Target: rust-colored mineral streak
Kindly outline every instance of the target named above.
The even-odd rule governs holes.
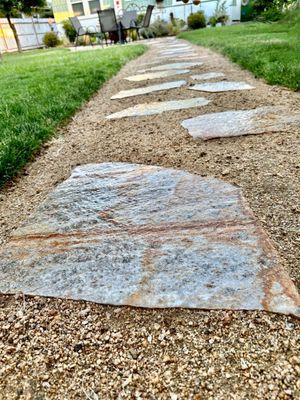
[[[295,315],[299,314],[299,295],[288,275],[282,268],[277,254],[268,238],[245,203],[239,188],[217,179],[205,178],[182,171],[151,166],[116,163],[80,166],[74,170],[70,178],[57,187],[29,220],[16,231],[1,255],[0,262],[0,292],[5,293],[22,292],[26,294],[88,300],[104,304],[127,305],[146,307],[180,307],[214,309],[257,309]]]

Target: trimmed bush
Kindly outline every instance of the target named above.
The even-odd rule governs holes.
[[[206,26],[206,20],[203,12],[202,11],[198,11],[198,12],[191,14],[188,16],[188,20],[187,20],[189,28],[194,30],[195,29],[205,28]]]
[[[59,45],[60,43],[60,41],[56,33],[51,31],[52,32],[48,32],[44,35],[43,42],[44,43],[46,47],[55,47]]]

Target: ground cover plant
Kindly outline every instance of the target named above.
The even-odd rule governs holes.
[[[264,78],[269,84],[277,84],[285,86],[295,90],[300,90],[300,9],[286,14],[282,20],[272,23],[265,23],[257,22],[192,31],[180,33],[180,37],[188,40],[195,44],[208,47],[217,50],[226,55],[233,61],[254,73],[255,76]]]
[[[65,49],[45,50],[13,55],[4,55],[3,60],[0,65],[0,184],[2,184],[14,175],[30,158],[40,147],[43,142],[53,135],[58,125],[69,117],[107,80],[119,71],[125,63],[143,53],[145,47],[141,45],[135,46],[116,46],[109,49],[74,53]]]

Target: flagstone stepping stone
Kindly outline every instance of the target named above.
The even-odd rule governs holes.
[[[168,82],[156,85],[155,85],[144,87],[134,89],[124,90],[111,97],[111,99],[120,99],[135,96],[142,95],[153,92],[158,91],[166,90],[174,88],[178,88],[186,84],[186,80],[180,80],[178,81]]]
[[[151,166],[117,163],[105,163],[77,167],[69,178],[57,187],[24,225],[15,232],[0,257],[0,293],[19,293],[90,301],[103,304],[124,305],[161,308],[170,307],[180,307],[209,309],[264,310],[288,314],[299,314],[299,295],[288,275],[281,267],[279,258],[266,234],[257,223],[238,187],[214,178],[205,178],[182,171]]]
[[[158,56],[166,58],[170,58],[172,57],[176,59],[179,55],[182,56],[188,56],[192,54],[195,55],[197,54],[194,52],[182,52],[178,53],[176,52],[173,52],[165,54],[161,54]]]
[[[225,77],[225,74],[221,72],[210,72],[208,73],[200,74],[196,75],[192,75],[191,78],[195,80],[207,80],[216,78]]]
[[[161,102],[156,102],[140,104],[134,106],[115,113],[110,115],[105,118],[108,119],[117,119],[127,117],[145,116],[159,114],[168,111],[174,111],[178,110],[191,108],[195,107],[204,106],[210,103],[210,101],[202,97],[194,98],[182,100],[177,100]]]
[[[256,88],[252,86],[245,82],[224,81],[220,81],[218,82],[207,83],[201,84],[197,84],[193,86],[189,87],[189,89],[194,90],[209,92],[224,92],[228,91],[247,90],[254,89]]]
[[[171,53],[180,53],[185,51],[189,51],[193,50],[193,48],[189,46],[181,46],[183,47],[178,47],[173,49],[160,51],[159,53],[162,55],[167,55]]]
[[[198,54],[194,52],[189,52],[191,53],[183,53],[179,55],[172,53],[174,54],[168,55],[159,56],[156,58],[161,59],[167,59],[165,58],[172,59],[177,59],[186,58],[199,57],[199,55]]]
[[[129,81],[140,81],[156,79],[168,77],[175,75],[185,74],[190,72],[190,70],[186,69],[179,69],[177,70],[167,70],[147,73],[135,75],[124,78],[125,79]]]
[[[205,60],[206,56],[201,56],[195,55],[197,56],[185,57],[181,57],[179,58],[180,62],[202,62]],[[162,64],[160,63],[165,62],[165,58],[164,56],[161,60],[160,58],[154,61],[149,62],[140,64],[141,67],[146,67],[157,64]],[[168,56],[168,60],[172,60],[177,61],[178,59],[178,57],[173,57],[175,58],[169,57]]]
[[[177,63],[170,63],[152,67],[148,68],[147,70],[143,70],[143,72],[146,71],[157,71],[175,69],[179,69],[190,68],[203,65],[203,62],[181,62]]]
[[[186,120],[182,122],[182,126],[188,130],[189,134],[195,138],[200,138],[204,140],[225,137],[259,134],[268,133],[279,131],[286,129],[288,126],[296,124],[300,126],[300,113],[292,113],[288,110],[281,107],[261,107],[253,110],[230,111],[208,114]]]

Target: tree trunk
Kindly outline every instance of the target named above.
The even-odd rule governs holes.
[[[13,24],[11,20],[10,15],[7,14],[6,17],[8,21],[10,27],[12,31],[17,45],[18,51],[18,52],[22,52],[22,49],[20,41],[14,24]]]

